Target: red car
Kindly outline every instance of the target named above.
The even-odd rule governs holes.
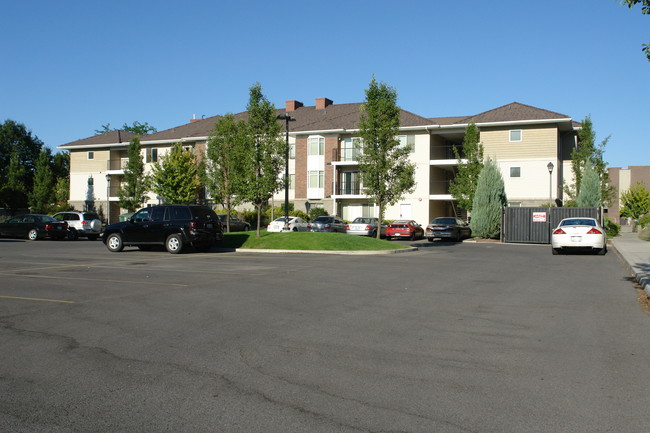
[[[424,230],[421,225],[416,222],[412,220],[397,220],[388,225],[386,229],[386,239],[399,238],[403,238],[411,240],[415,240],[417,238],[424,239]]]

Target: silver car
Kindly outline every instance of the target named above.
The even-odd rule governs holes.
[[[101,234],[102,225],[98,215],[93,212],[66,211],[57,213],[52,217],[58,221],[65,221],[69,227],[71,239],[75,239],[80,236],[86,237],[90,240],[96,240]]]
[[[379,222],[378,218],[368,217],[359,217],[355,219],[348,225],[347,224],[346,231],[347,234],[364,236],[376,237],[377,231],[377,227],[379,226]],[[384,236],[386,231],[386,225],[381,225],[381,236]]]
[[[335,232],[346,233],[347,227],[347,223],[341,219],[337,217],[331,216],[319,216],[311,222],[311,232]]]

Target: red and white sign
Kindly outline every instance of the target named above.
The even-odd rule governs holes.
[[[547,220],[547,213],[545,212],[533,212],[533,222],[546,222]]]

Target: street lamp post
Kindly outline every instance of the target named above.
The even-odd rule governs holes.
[[[295,121],[296,119],[292,117],[287,113],[283,114],[279,115],[275,119],[281,120],[285,120],[285,135],[286,139],[285,160],[285,188],[284,211],[284,226],[283,231],[289,231],[288,211],[289,197],[289,121]]]
[[[111,176],[110,174],[106,174],[107,188],[107,224],[110,224],[110,190]]]
[[[551,206],[552,200],[552,173],[554,168],[554,164],[551,162],[550,161],[547,165],[547,168],[549,172],[549,206]]]

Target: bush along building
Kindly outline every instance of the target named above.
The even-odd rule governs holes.
[[[479,130],[484,157],[495,160],[503,177],[510,206],[541,206],[562,198],[564,185],[572,183],[570,157],[577,143],[579,124],[566,115],[515,102],[475,115],[451,117],[426,118],[401,109],[398,141],[410,149],[409,157],[415,165],[416,188],[386,210],[386,219],[413,219],[423,225],[437,216],[467,216],[466,211],[459,208],[449,191],[450,182],[456,174],[459,162],[454,151],[454,145],[463,158],[462,144],[467,124],[474,123]],[[289,199],[296,210],[308,211],[316,206],[347,220],[362,216],[376,216],[376,207],[364,191],[357,160],[360,150],[359,133],[360,103],[336,104],[328,98],[316,98],[314,106],[306,106],[297,100],[287,100],[284,109],[277,109],[277,115],[288,114],[296,120],[290,123],[289,142]],[[127,148],[133,135],[123,131],[113,131],[61,145],[57,148],[70,151],[70,204],[76,209],[102,207],[114,222],[124,210],[119,208],[117,193],[128,158]],[[151,165],[164,155],[178,142],[200,154],[204,154],[209,136],[219,116],[191,120],[180,126],[140,137],[146,173],[151,170]],[[276,206],[282,204],[286,193],[282,189],[272,199]],[[158,204],[162,199],[150,193],[147,204]],[[234,115],[238,119],[247,119],[247,112]]]

